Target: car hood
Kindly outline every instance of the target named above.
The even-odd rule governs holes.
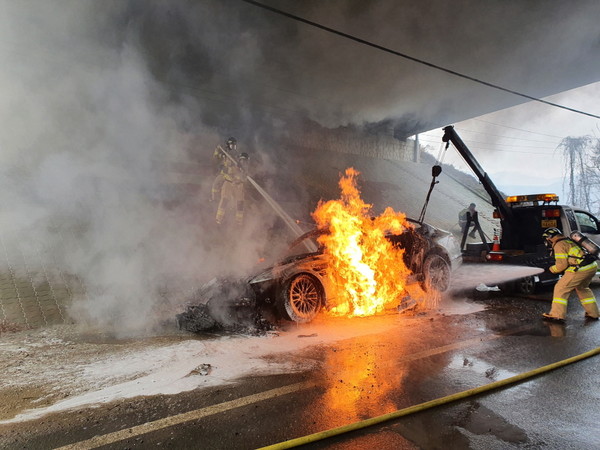
[[[326,261],[327,257],[321,252],[314,252],[312,253],[308,253],[286,257],[270,267],[265,269],[256,275],[251,277],[248,281],[251,284],[262,283],[271,280],[280,278],[289,272],[300,271],[305,267],[314,267],[315,265],[320,263],[326,265]]]

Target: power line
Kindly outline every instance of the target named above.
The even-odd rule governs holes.
[[[474,140],[469,140],[469,143],[483,145],[487,145],[495,147],[501,146],[525,148],[540,149],[547,149],[550,148],[546,146],[528,145],[524,145],[508,143],[495,143],[485,142]],[[555,148],[559,146],[557,143]],[[432,138],[432,136],[425,136],[428,137]],[[420,140],[426,140],[421,138],[420,138]]]
[[[531,100],[580,114],[595,118],[600,119],[600,116],[551,102],[494,84],[426,61],[411,56],[354,36],[295,15],[253,0],[241,0],[241,1],[270,11],[328,32],[380,50],[447,73],[499,90]]]
[[[497,135],[495,134],[478,131],[468,130],[461,128],[461,133],[466,133],[481,134],[485,136],[489,136],[496,137],[504,139],[518,140],[520,141],[535,142],[549,144],[555,144],[556,142],[547,141],[531,139],[522,138],[516,137],[512,137],[505,135]]]
[[[480,119],[475,118],[469,120],[474,120],[493,125],[512,129],[529,133],[541,135],[556,138],[562,139],[565,137],[563,137],[552,135],[526,130],[519,128],[506,125],[499,124],[487,121]]]
[[[549,155],[549,151],[550,152],[555,153],[557,148],[553,148],[533,146],[520,145],[508,144],[492,144],[488,142],[473,141],[469,141],[470,144],[477,144],[477,147],[484,150],[490,150],[502,152],[509,152],[529,154],[540,154]],[[424,143],[428,145],[432,145],[441,144],[441,138],[439,139],[433,136],[419,135],[419,143]],[[529,148],[534,149],[547,150],[548,152],[535,152],[519,150],[506,150],[499,148],[499,146],[503,146],[513,148]]]

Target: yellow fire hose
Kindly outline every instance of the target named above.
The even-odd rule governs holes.
[[[384,422],[426,410],[438,406],[446,404],[473,396],[524,380],[587,358],[600,354],[600,346],[598,348],[564,360],[548,365],[502,380],[447,396],[436,399],[413,406],[375,417],[358,422],[293,439],[264,447],[258,450],[263,450],[286,449],[308,444],[338,435],[361,429]]]

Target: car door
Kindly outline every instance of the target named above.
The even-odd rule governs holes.
[[[579,228],[579,230],[595,243],[600,246],[600,222],[595,216],[585,210],[581,210],[573,209]]]

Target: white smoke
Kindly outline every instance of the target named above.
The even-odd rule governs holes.
[[[0,27],[0,56],[6,69],[0,75],[0,118],[4,127],[0,137],[3,209],[0,226],[1,236],[31,245],[42,260],[28,260],[31,270],[52,266],[81,281],[84,287],[76,297],[70,314],[79,321],[123,331],[144,329],[153,324],[165,292],[181,292],[181,296],[218,273],[242,273],[258,259],[263,248],[265,221],[248,218],[244,231],[222,247],[227,238],[214,227],[214,206],[207,202],[214,173],[210,161],[214,147],[225,139],[200,123],[194,126],[193,135],[202,137],[201,145],[190,149],[190,138],[181,125],[193,121],[186,103],[171,100],[167,91],[150,73],[134,33],[125,35],[118,45],[97,37],[115,27],[104,28],[114,12],[122,6],[113,2],[105,12],[88,3],[72,2],[51,5],[44,2],[2,2],[3,20]],[[181,180],[168,180],[173,165],[202,167],[188,194],[183,190]]]

